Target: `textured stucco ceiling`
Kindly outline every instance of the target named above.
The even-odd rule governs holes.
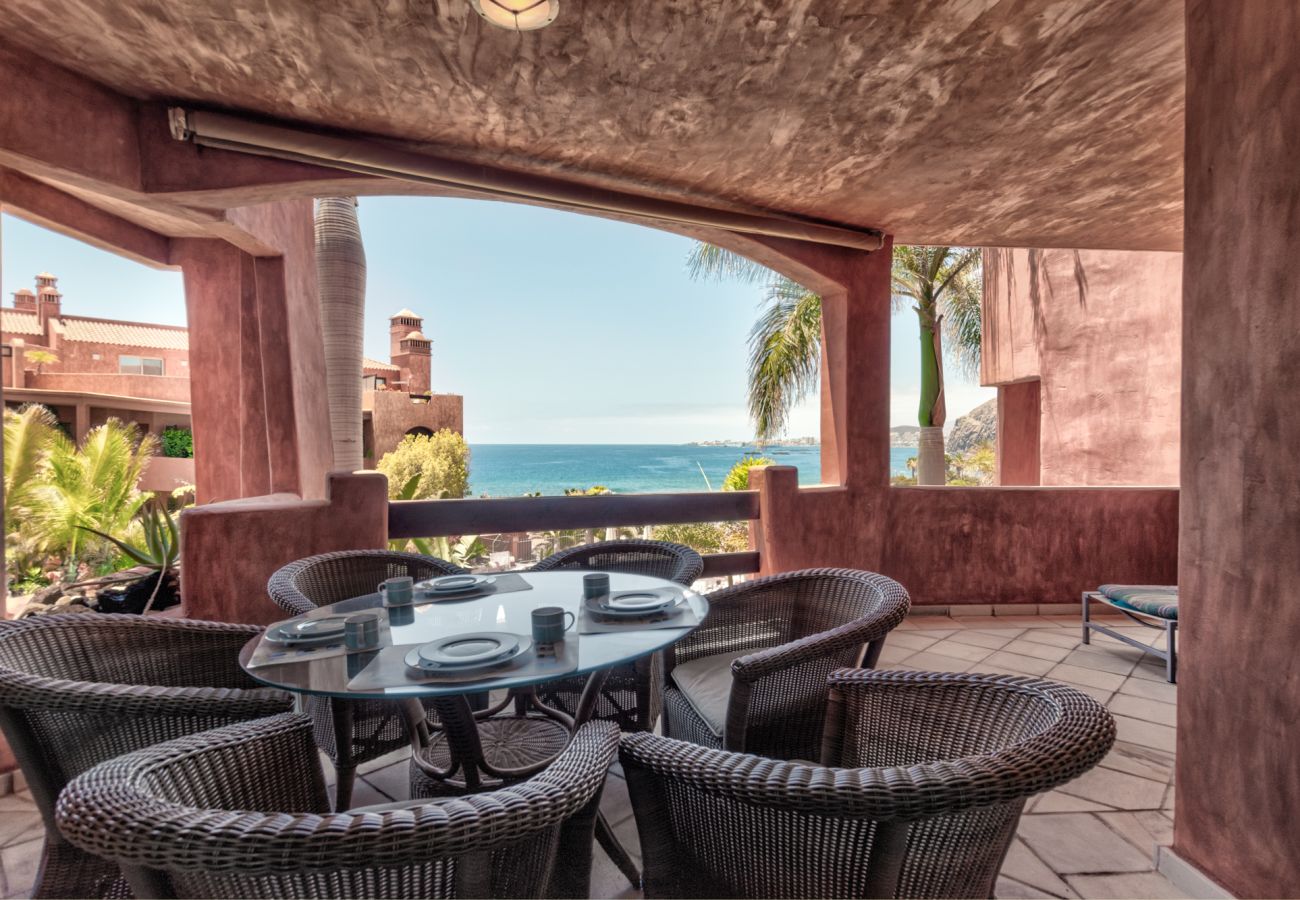
[[[892,232],[900,242],[1173,249],[1181,246],[1184,49],[1181,0],[562,0],[559,20],[543,31],[519,35],[491,28],[459,0],[6,0],[0,7],[2,39],[135,97],[194,102],[413,141],[444,153],[654,193],[707,196]]]

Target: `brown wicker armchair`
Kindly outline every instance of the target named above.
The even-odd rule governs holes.
[[[318,607],[376,592],[379,583],[391,577],[409,576],[418,581],[448,575],[461,574],[466,570],[440,559],[396,551],[360,550],[322,554],[298,560],[279,569],[268,582],[268,593],[272,600],[290,615],[303,615]],[[412,712],[396,701],[352,700],[307,696],[303,705],[314,721],[317,745],[329,756],[337,771],[336,807],[341,810],[350,807],[357,765],[408,745]],[[416,716],[434,716],[431,701]]]
[[[704,561],[694,549],[676,543],[642,540],[618,540],[584,545],[556,553],[537,563],[530,571],[593,570],[643,575],[667,579],[688,588],[700,576]],[[662,654],[653,654],[637,663],[616,667],[609,672],[596,706],[593,718],[616,722],[622,730],[652,730],[661,710],[659,685],[662,680]],[[572,715],[575,711],[587,678],[582,677],[557,680],[539,687],[539,694],[543,701]]]
[[[589,884],[591,835],[590,812],[596,805],[617,746],[617,730],[606,722],[585,725],[553,766],[527,782],[490,793],[418,803],[397,804],[332,815],[308,716],[287,714],[178,739],[107,762],[71,782],[58,802],[58,824],[69,841],[86,851],[117,861],[140,897],[538,897],[550,892],[564,825],[586,812],[587,871],[580,889]],[[563,859],[568,868],[581,861]]]
[[[642,845],[645,897],[990,897],[1027,796],[1052,788],[1083,773],[1102,759],[1114,742],[1115,725],[1107,710],[1087,695],[1059,684],[1014,676],[842,670],[832,675],[824,761],[834,769],[709,749],[648,734],[624,735],[620,752]]]
[[[55,827],[55,800],[69,780],[105,760],[169,739],[235,722],[285,712],[294,706],[291,695],[258,687],[238,666],[238,651],[260,629],[250,626],[124,615],[83,613],[41,616],[0,624],[0,725],[22,768],[46,826],[46,840],[33,895],[40,897],[130,896],[116,865],[86,854],[66,842]]]
[[[664,735],[704,745],[783,759],[817,759],[823,730],[827,676],[843,666],[874,666],[888,633],[904,620],[910,604],[906,590],[896,582],[879,574],[847,569],[809,569],[766,577],[708,594],[710,612],[704,624],[665,652],[667,681],[664,691]]]

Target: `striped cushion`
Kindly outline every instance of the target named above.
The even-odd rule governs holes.
[[[1178,620],[1178,586],[1132,585],[1105,584],[1099,588],[1100,593],[1119,606],[1160,618]]]

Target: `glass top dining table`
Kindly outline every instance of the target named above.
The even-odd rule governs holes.
[[[334,615],[372,610],[384,612],[389,621],[392,645],[417,645],[459,634],[489,631],[531,635],[531,612],[539,607],[558,606],[577,616],[583,601],[583,576],[591,572],[575,571],[509,573],[525,580],[529,589],[386,608],[378,592],[321,607],[314,615]],[[374,650],[335,656],[308,657],[279,664],[247,666],[262,638],[252,638],[240,653],[240,664],[251,677],[267,685],[299,693],[358,699],[386,699],[450,697],[541,684],[558,676],[536,673],[486,670],[479,680],[423,683],[362,690],[349,689],[348,684],[379,652]],[[697,625],[668,628],[631,625],[609,633],[579,634],[576,625],[565,634],[566,652],[572,652],[576,644],[577,666],[557,677],[570,677],[590,674],[642,658],[682,639]],[[700,621],[706,617],[709,603],[702,595],[665,580],[641,575],[609,573],[611,591],[671,588],[681,591]]]

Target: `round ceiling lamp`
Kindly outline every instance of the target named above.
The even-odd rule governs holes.
[[[540,29],[550,24],[558,16],[559,0],[470,0],[471,5],[485,19],[493,24],[506,29],[520,32]]]

